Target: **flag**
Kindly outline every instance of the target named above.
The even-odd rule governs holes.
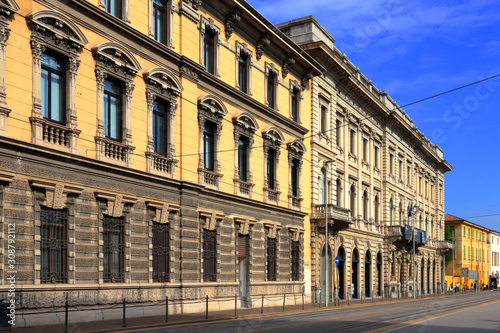
[[[408,217],[411,217],[412,216],[413,208],[413,203],[411,203],[410,208],[408,213]]]

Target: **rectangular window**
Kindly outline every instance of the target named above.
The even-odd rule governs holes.
[[[216,230],[211,230],[203,229],[203,282],[216,282]]]
[[[466,257],[466,247],[464,244],[463,258],[465,261]]]
[[[122,1],[120,0],[105,0],[105,8],[107,12],[114,16],[121,18],[122,11],[121,4]]]
[[[339,148],[341,145],[341,126],[342,128],[341,122],[340,120],[336,120],[336,143]]]
[[[300,162],[296,159],[292,159],[291,170],[291,181],[292,195],[294,196],[298,196],[299,194],[299,166]]]
[[[410,166],[407,166],[407,184],[410,185],[411,180],[410,175],[411,169],[410,171]]]
[[[65,94],[65,69],[64,60],[48,54],[44,53],[42,54],[41,73],[41,104],[43,116],[46,119],[60,123],[65,123]]]
[[[434,191],[434,185],[431,184],[430,197],[432,202],[434,199],[433,193]]]
[[[277,269],[276,271],[277,265],[277,242],[276,238],[267,238],[267,281],[276,281],[277,279]]]
[[[168,124],[167,111],[170,104],[155,100],[153,103],[153,134],[154,152],[160,154],[167,155],[168,143]]]
[[[103,218],[103,254],[104,282],[114,283],[115,282],[124,282],[124,217],[115,217],[104,215]]]
[[[214,148],[215,140],[215,124],[211,122],[206,121],[204,124],[203,139],[203,150],[204,164],[204,168],[211,171],[214,171],[215,153],[215,146]]]
[[[356,151],[355,149],[355,145],[356,133],[354,130],[351,130],[350,133],[350,151],[354,156]]]
[[[379,166],[379,148],[380,147],[376,146],[374,148],[374,167],[378,168]]]
[[[40,248],[40,283],[67,283],[67,225],[68,211],[64,209],[57,210],[44,207],[41,207],[40,216],[41,227],[40,234],[41,239]]]
[[[395,174],[394,173],[394,156],[395,155],[391,154],[389,156],[389,170],[391,175]]]
[[[121,141],[122,139],[122,97],[121,84],[110,80],[105,80],[104,85],[104,117],[105,135],[106,137],[114,140]]]
[[[248,179],[248,152],[249,142],[248,138],[240,136],[239,140],[238,141],[238,165],[239,179],[243,181],[247,181]]]
[[[398,167],[399,180],[402,180],[402,171],[403,163],[400,159]]]
[[[210,73],[215,74],[215,34],[212,32],[207,30],[204,35],[204,65],[206,70]]]
[[[295,241],[292,241],[291,261],[291,265],[292,281],[299,281],[300,279],[300,243]]]
[[[238,59],[238,81],[239,87],[242,92],[248,93],[248,57],[242,54],[241,54]]]
[[[293,88],[291,92],[291,114],[292,120],[296,121],[297,123],[299,120],[299,107],[300,93],[297,88]]]
[[[153,28],[154,36],[155,40],[161,43],[165,43],[166,42],[165,38],[166,34],[166,13],[168,12],[166,8],[167,0],[153,0]]]
[[[324,133],[328,130],[328,123],[327,125],[328,119],[328,108],[324,106],[321,106],[321,132]]]
[[[267,98],[268,106],[274,109],[276,108],[276,93],[277,79],[277,75],[274,73],[270,72],[268,73],[267,84]]]
[[[368,156],[368,141],[367,139],[363,139],[363,161],[367,162]]]
[[[267,153],[267,184],[268,188],[274,190],[275,186],[275,170],[276,156],[276,152],[275,150],[270,148]]]
[[[153,282],[168,282],[170,269],[169,264],[170,260],[169,245],[169,224],[153,222],[152,229],[153,236],[152,243],[153,246],[152,251],[153,258],[152,262],[153,266]]]
[[[419,193],[421,196],[422,192],[422,177],[419,177]]]
[[[428,181],[425,181],[425,197],[428,197]]]

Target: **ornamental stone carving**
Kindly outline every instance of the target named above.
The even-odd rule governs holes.
[[[295,64],[296,59],[296,55],[294,54],[288,54],[283,64],[282,69],[282,75],[283,79],[285,79],[289,72],[292,65]]]
[[[235,8],[229,13],[225,25],[225,33],[226,39],[230,38],[235,29],[235,24],[239,22],[241,19],[241,12],[239,9]]]
[[[264,52],[264,49],[270,44],[271,40],[271,38],[269,34],[267,32],[260,37],[256,46],[256,59],[259,60],[260,60]]]

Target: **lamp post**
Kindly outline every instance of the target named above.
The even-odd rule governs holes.
[[[329,197],[328,192],[329,192],[327,184],[328,184],[327,179],[327,172],[326,168],[329,162],[333,164],[334,160],[329,160],[325,162],[324,186],[325,214],[325,242],[326,246],[325,251],[325,259],[326,264],[325,271],[326,278],[325,285],[325,306],[328,307],[329,295],[329,278],[330,264],[328,254],[329,247],[328,226],[328,201]]]

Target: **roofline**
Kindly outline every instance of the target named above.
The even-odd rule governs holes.
[[[277,38],[287,45],[299,56],[308,64],[313,71],[313,76],[318,76],[322,75],[325,69],[322,65],[313,58],[304,50],[281,31],[277,26],[273,24],[269,21],[259,12],[254,8],[246,1],[242,1],[234,0],[233,2],[252,16],[264,26]]]
[[[489,232],[494,230],[492,230],[488,228],[477,224],[469,221],[467,220],[462,219],[458,219],[458,220],[449,221],[445,221],[445,226],[448,222],[448,224],[455,223],[460,223],[469,224],[473,226],[475,226],[485,230]]]

